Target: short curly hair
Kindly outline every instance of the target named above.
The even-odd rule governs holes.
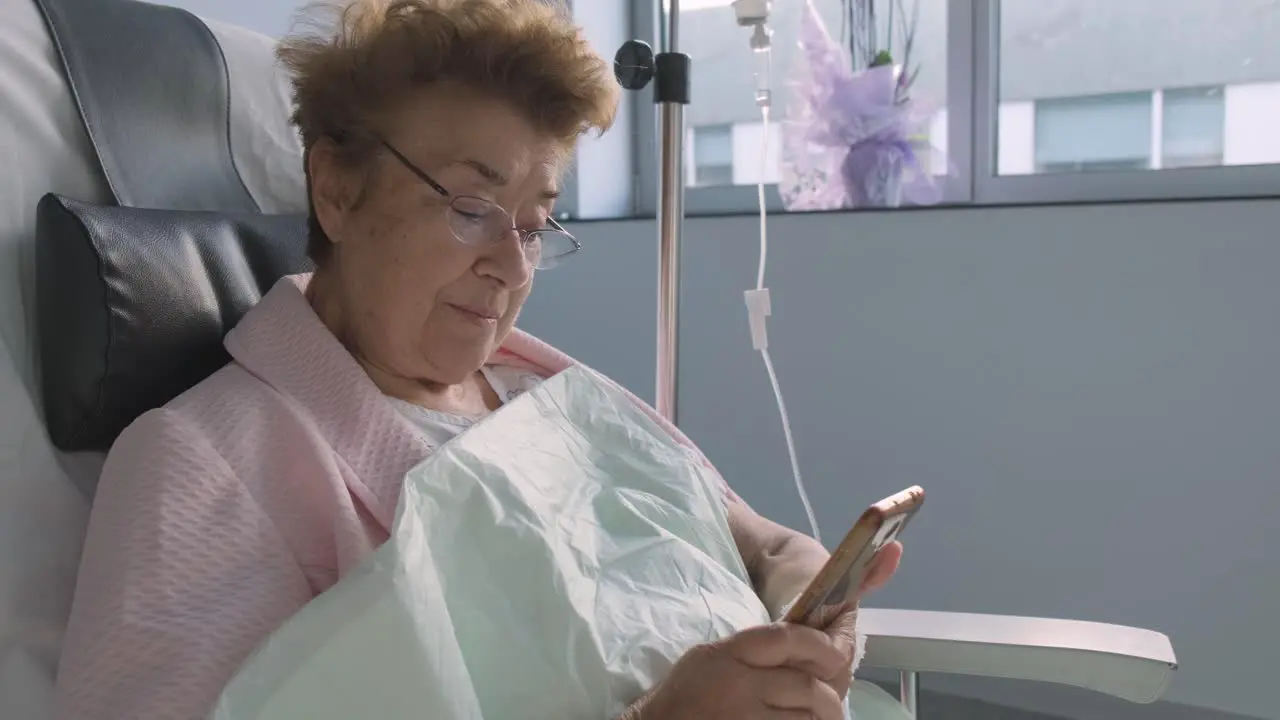
[[[294,33],[282,40],[276,53],[292,76],[294,109],[293,120],[300,133],[305,154],[326,137],[338,146],[342,163],[358,169],[380,149],[371,129],[372,119],[395,106],[412,90],[443,82],[454,82],[507,102],[533,126],[571,148],[578,137],[593,130],[603,132],[613,125],[620,91],[608,63],[591,48],[563,4],[539,0],[342,0],[309,4],[301,13]],[[320,266],[331,251],[331,243],[318,223],[309,197],[309,255]],[[308,168],[308,196],[312,186]]]

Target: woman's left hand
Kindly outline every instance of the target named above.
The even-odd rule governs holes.
[[[883,586],[890,580],[898,568],[904,551],[901,543],[895,541],[882,548],[873,559],[858,592],[858,600],[847,604],[839,609],[819,628],[829,635],[840,650],[845,653],[849,660],[849,671],[827,681],[843,700],[847,695],[853,680],[852,665],[855,650],[854,637],[857,618],[858,603],[862,596]]]

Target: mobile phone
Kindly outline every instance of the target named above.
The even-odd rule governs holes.
[[[871,505],[859,518],[826,563],[784,616],[784,622],[816,626],[826,620],[829,613],[855,599],[871,561],[879,550],[899,537],[908,522],[922,506],[925,492],[920,486],[914,486]]]

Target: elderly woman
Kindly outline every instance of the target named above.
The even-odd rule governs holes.
[[[186,394],[135,422],[112,448],[97,494],[58,679],[57,717],[69,720],[204,718],[236,671],[267,637],[343,578],[388,539],[405,474],[485,415],[572,364],[569,359],[513,327],[538,273],[570,258],[579,244],[551,219],[565,162],[581,133],[610,127],[618,95],[608,64],[594,53],[564,13],[532,0],[355,0],[337,9],[336,31],[285,40],[279,54],[294,76],[296,119],[304,143],[314,275],[286,278],[276,285],[225,340],[234,361]],[[627,712],[636,719],[838,718],[851,682],[855,609],[850,606],[823,629],[768,624],[690,648]],[[828,558],[820,544],[756,514],[726,486],[722,494],[730,530],[755,592],[774,618]],[[865,589],[883,584],[896,569],[901,549],[895,545],[881,553]]]

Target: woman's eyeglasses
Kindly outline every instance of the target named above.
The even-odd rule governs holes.
[[[524,255],[532,267],[541,270],[551,269],[582,248],[581,244],[553,219],[548,218],[549,227],[536,230],[519,230],[509,213],[499,205],[483,198],[453,195],[384,139],[380,139],[381,144],[404,166],[449,202],[446,215],[451,231],[457,240],[468,245],[482,245],[496,241],[512,230],[518,234]]]

